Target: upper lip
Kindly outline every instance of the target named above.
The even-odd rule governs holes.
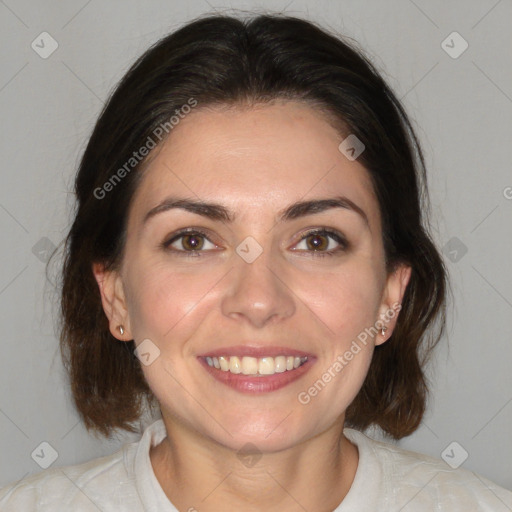
[[[259,358],[267,356],[272,357],[283,355],[289,356],[313,358],[313,354],[303,351],[287,347],[279,346],[266,346],[244,345],[238,345],[236,346],[224,347],[212,350],[200,355],[199,357],[209,357],[232,356],[243,357],[245,356]]]

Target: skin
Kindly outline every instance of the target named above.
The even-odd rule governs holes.
[[[307,104],[291,101],[242,109],[196,109],[176,126],[168,139],[153,156],[130,207],[124,257],[119,271],[105,272],[99,264],[93,267],[113,336],[127,341],[134,339],[137,344],[148,338],[161,350],[153,364],[142,366],[146,379],[159,402],[168,437],[149,453],[153,468],[163,490],[178,510],[219,511],[332,511],[341,502],[352,484],[358,464],[358,450],[342,434],[345,412],[364,382],[375,345],[385,342],[392,333],[397,315],[388,322],[385,334],[372,336],[357,355],[305,406],[296,397],[319,379],[365,328],[369,328],[401,300],[410,277],[410,268],[402,265],[388,275],[384,263],[380,212],[367,171],[357,160],[349,161],[337,148],[344,137]],[[242,344],[292,347],[316,355],[315,363],[303,377],[279,390],[258,395],[241,393],[211,378],[196,358],[211,349]],[[143,222],[148,211],[169,196],[221,203],[237,217],[233,223],[209,219],[178,208],[162,212]],[[336,208],[278,223],[277,213],[295,201],[339,197],[346,196],[364,211],[369,221],[351,209]],[[312,228],[326,227],[343,233],[350,247],[321,258],[302,237]],[[209,233],[199,257],[188,256],[186,241],[182,238],[166,249],[160,245],[179,229],[188,227],[201,228]],[[248,264],[234,250],[248,235],[254,238],[264,250],[254,262]],[[243,464],[236,452],[247,443],[254,444],[263,457],[251,468]],[[333,249],[342,247],[327,235],[319,240]],[[121,337],[117,325],[125,326]]]

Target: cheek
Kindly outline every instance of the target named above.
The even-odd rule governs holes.
[[[309,282],[304,280],[300,285],[304,300],[326,327],[326,334],[338,344],[350,337],[355,337],[358,333],[374,324],[378,317],[380,302],[379,284],[376,274],[370,266],[363,264],[342,267],[336,272],[327,273]]]
[[[356,396],[365,380],[372,357],[374,345],[371,328],[377,319],[379,300],[374,274],[361,268],[356,272],[338,272],[322,282],[323,286],[314,291],[310,290],[308,298],[310,307],[321,320],[320,324],[328,326],[320,336],[321,340],[318,346],[320,357],[315,369],[305,380],[305,384],[297,398],[300,403],[308,407],[327,424],[335,420],[341,412],[345,411]]]
[[[187,330],[192,334],[193,326],[197,327],[199,321],[197,317],[209,301],[216,283],[221,276],[213,272],[203,272],[199,275],[170,269],[168,265],[156,263],[145,265],[142,269],[140,265],[137,271],[130,270],[131,279],[128,286],[130,299],[128,304],[134,339],[139,340],[147,338],[162,342],[167,338],[178,332],[182,338],[187,336]]]

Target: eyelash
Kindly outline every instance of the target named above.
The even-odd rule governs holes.
[[[349,244],[342,234],[336,231],[324,228],[320,228],[318,229],[314,229],[304,234],[297,243],[297,244],[312,236],[319,235],[329,237],[339,244],[339,247],[326,251],[310,250],[304,252],[310,252],[315,257],[333,256],[340,252],[344,252],[349,248]],[[200,230],[192,228],[186,228],[177,232],[169,239],[161,244],[161,247],[165,250],[169,250],[185,257],[201,257],[201,252],[210,252],[199,250],[195,251],[191,251],[176,249],[170,249],[171,244],[185,236],[198,236],[203,237],[211,243],[206,233]]]

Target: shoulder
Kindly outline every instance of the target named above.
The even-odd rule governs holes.
[[[124,503],[130,495],[136,496],[133,473],[129,469],[130,462],[133,458],[137,443],[126,444],[115,453],[111,455],[95,459],[85,463],[48,469],[0,489],[0,511],[4,512],[19,511],[42,511],[79,510],[83,511],[114,510],[124,510],[115,506],[121,504],[121,497]]]
[[[358,446],[361,458],[366,460],[366,468],[373,468],[372,473],[377,474],[380,484],[380,492],[384,494],[388,503],[393,503],[397,510],[410,511],[428,510],[457,511],[468,510],[486,512],[510,511],[512,507],[512,493],[475,473],[461,468],[453,469],[442,460],[403,449],[393,444],[373,440],[361,432],[345,428],[345,435]]]

